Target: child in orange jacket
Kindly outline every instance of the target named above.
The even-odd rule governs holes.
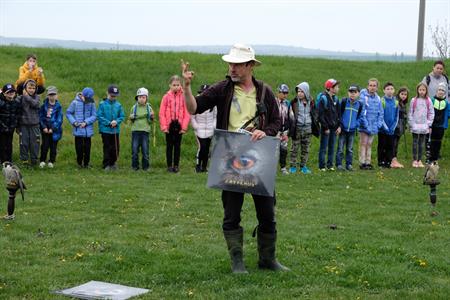
[[[16,83],[16,88],[18,95],[22,95],[23,91],[23,86],[26,81],[30,79],[35,81],[37,85],[37,89],[36,94],[42,94],[45,90],[45,79],[44,74],[42,68],[38,66],[37,61],[37,56],[34,54],[29,54],[25,62],[19,69],[19,77]]]

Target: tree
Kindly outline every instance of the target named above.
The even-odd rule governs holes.
[[[430,24],[429,29],[430,30],[432,43],[435,49],[436,50],[432,51],[433,56],[438,56],[442,59],[446,59],[450,58],[450,27],[446,19],[442,27],[438,22],[434,28]]]

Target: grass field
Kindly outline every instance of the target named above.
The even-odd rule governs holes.
[[[156,147],[151,148],[152,169],[149,173],[131,171],[130,128],[124,125],[121,141],[120,169],[112,174],[101,171],[101,140],[97,132],[93,139],[92,156],[93,170],[80,170],[76,168],[73,139],[66,121],[55,169],[23,169],[28,189],[25,202],[17,199],[16,221],[0,223],[0,299],[66,299],[52,294],[52,290],[70,287],[92,280],[104,281],[151,289],[142,299],[298,299],[447,299],[450,294],[450,242],[449,159],[448,136],[444,142],[440,176],[442,183],[438,188],[438,217],[429,217],[428,188],[422,185],[423,170],[409,168],[411,136],[408,136],[408,153],[401,144],[399,158],[409,166],[402,170],[382,170],[335,173],[317,171],[317,139],[313,139],[311,162],[313,175],[277,176],[277,218],[279,237],[277,257],[293,271],[281,274],[257,270],[256,240],[250,235],[257,222],[251,197],[246,198],[242,214],[245,259],[250,275],[234,277],[230,272],[229,258],[221,231],[222,209],[219,191],[206,188],[206,175],[193,173],[195,146],[192,130],[183,138],[181,172],[176,175],[165,172],[164,139],[158,129],[156,137]],[[117,83],[123,92],[120,99],[127,111],[134,102],[134,94],[140,86],[147,86],[152,94],[150,98],[156,110],[171,75],[179,72],[179,58],[188,59],[198,75],[195,84],[220,80],[226,72],[226,65],[220,62],[220,56],[185,53],[86,51],[0,47],[0,82],[15,81],[18,69],[28,52],[35,51],[47,77],[47,85],[55,85],[60,89],[62,106],[66,109],[75,94],[85,86],[92,86],[101,97],[110,83]],[[285,81],[292,87],[302,80],[309,81],[314,94],[320,91],[323,82],[330,77],[341,79],[344,86],[352,82],[363,85],[369,77],[378,77],[381,81],[392,80],[397,86],[405,84],[411,88],[431,69],[431,62],[415,63],[354,62],[277,57],[261,57],[263,64],[256,72],[257,77],[265,80],[273,86]],[[7,192],[0,193],[0,210],[5,211]],[[18,146],[15,142],[14,159],[18,158]],[[329,224],[336,224],[337,230],[330,230]]]

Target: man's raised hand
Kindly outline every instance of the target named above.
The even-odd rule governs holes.
[[[190,84],[194,75],[194,72],[189,70],[189,62],[184,62],[183,58],[182,60],[181,58],[181,63],[182,75],[184,82],[185,86],[191,85]]]

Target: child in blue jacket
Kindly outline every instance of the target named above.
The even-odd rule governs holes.
[[[445,83],[439,83],[436,94],[432,101],[434,109],[434,118],[431,131],[430,144],[430,157],[426,160],[429,162],[436,162],[439,158],[442,141],[445,131],[448,127],[448,120],[450,117],[450,105],[446,96],[448,88]]]
[[[85,87],[81,93],[77,93],[76,97],[71,103],[69,107],[66,111],[66,116],[73,128],[72,132],[75,139],[75,146],[77,163],[80,168],[89,168],[91,145],[91,138],[94,134],[93,124],[94,124],[97,118],[96,108],[94,98],[94,90],[89,87]]]
[[[59,101],[58,100],[58,89],[54,86],[49,86],[47,90],[47,96],[40,108],[39,113],[39,119],[42,139],[40,159],[40,168],[44,168],[46,165],[47,155],[50,148],[50,155],[48,163],[48,168],[53,168],[56,160],[57,150],[57,145],[62,136],[63,111]]]
[[[383,118],[384,119],[383,124],[378,135],[378,166],[384,168],[391,168],[391,163],[394,157],[394,145],[395,137],[394,133],[399,119],[399,103],[394,94],[395,90],[394,86],[391,82],[387,82],[383,87],[384,95],[381,99],[382,106],[384,111]]]
[[[348,98],[342,99],[339,105],[339,109],[341,117],[340,120],[340,125],[341,131],[339,137],[337,154],[336,155],[336,163],[338,171],[343,171],[344,169],[342,165],[344,146],[346,147],[346,156],[345,154],[346,163],[345,170],[352,171],[353,169],[352,163],[353,159],[353,146],[355,134],[360,122],[362,109],[362,103],[358,101],[360,90],[359,86],[355,85],[351,85],[348,90]]]
[[[365,170],[372,170],[371,157],[372,144],[375,136],[383,124],[383,109],[380,98],[377,93],[378,87],[378,81],[375,77],[368,80],[367,89],[361,90],[360,99],[363,105],[362,117],[361,117],[359,129],[360,137],[360,142],[359,157],[360,169]]]
[[[108,94],[107,98],[102,101],[99,105],[97,116],[99,121],[99,131],[102,137],[103,147],[103,167],[105,171],[116,170],[117,168],[116,162],[119,155],[120,143],[119,139],[120,131],[120,126],[125,117],[124,111],[122,105],[116,100],[119,95],[119,88],[115,85],[110,85],[107,92]]]

